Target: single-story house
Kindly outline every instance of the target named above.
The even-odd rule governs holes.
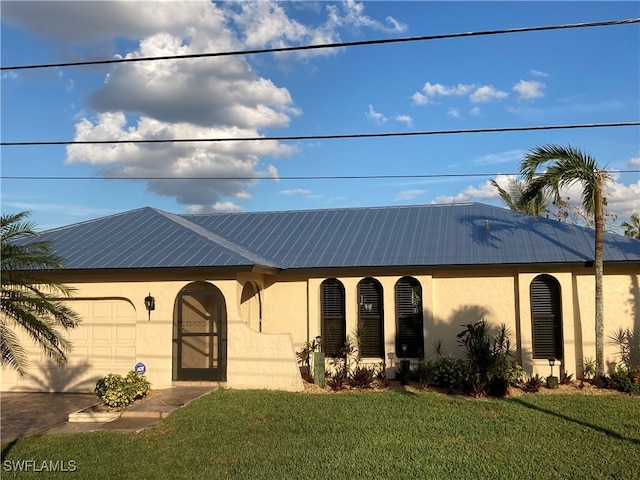
[[[30,374],[22,378],[9,369],[2,372],[2,391],[92,391],[96,379],[112,372],[124,374],[138,365],[155,388],[166,388],[177,382],[224,382],[229,388],[265,388],[297,391],[303,388],[295,353],[307,342],[319,336],[326,356],[335,356],[348,338],[361,326],[361,354],[367,362],[384,362],[392,373],[400,357],[432,356],[434,342],[442,340],[445,355],[461,356],[456,336],[466,324],[485,319],[495,325],[506,323],[518,359],[529,374],[549,375],[548,358],[557,359],[555,368],[581,376],[583,357],[595,357],[594,296],[594,231],[546,218],[534,218],[502,208],[471,203],[463,204],[334,209],[299,211],[196,214],[177,215],[147,207],[43,232],[40,239],[50,241],[55,251],[67,260],[65,269],[50,274],[77,290],[69,304],[82,316],[82,323],[68,335],[74,346],[67,365],[60,367],[45,359],[36,346],[29,346]],[[605,337],[622,327],[640,331],[640,240],[605,233],[604,266]],[[610,372],[617,361],[615,345],[605,342],[605,362]]]

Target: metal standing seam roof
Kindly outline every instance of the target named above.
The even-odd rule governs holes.
[[[51,241],[55,251],[66,259],[66,269],[85,269],[244,266],[256,265],[286,269],[332,267],[421,266],[562,263],[593,261],[594,230],[543,218],[534,218],[502,208],[475,203],[462,204],[356,208],[270,212],[247,212],[176,215],[147,207],[44,232],[39,239]],[[605,233],[605,261],[640,261],[640,240]]]

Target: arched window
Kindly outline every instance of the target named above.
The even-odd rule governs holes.
[[[530,290],[533,343],[533,359],[562,359],[562,326],[561,303],[561,292],[559,282],[550,275],[544,274],[536,277],[531,283]]]
[[[410,277],[403,277],[396,284],[396,355],[401,359],[404,355],[402,345],[407,345],[406,356],[409,357],[418,358],[424,355],[423,317],[422,304],[422,292],[420,283],[414,278]]]
[[[345,298],[344,287],[340,281],[336,279],[327,279],[321,285],[321,323],[322,351],[329,357],[337,357],[345,346],[346,338],[345,303]]]
[[[359,311],[358,325],[359,333],[359,342],[360,356],[364,358],[384,358],[383,308],[382,287],[378,281],[372,278],[366,278],[359,282],[358,287]]]

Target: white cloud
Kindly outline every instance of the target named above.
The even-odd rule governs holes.
[[[536,70],[531,70],[531,72],[530,73],[535,76],[543,77],[547,77],[550,75],[547,73],[542,71]]]
[[[241,2],[212,2],[208,0],[174,0],[135,2],[7,2],[2,9],[3,21],[23,27],[55,40],[60,52],[74,59],[83,59],[88,54],[119,58],[134,58],[233,51],[242,49],[339,42],[341,31],[359,29],[392,32],[405,31],[406,25],[391,17],[380,21],[366,14],[364,4],[350,0],[337,5],[317,6],[321,18],[304,25],[287,12],[299,6],[290,3],[273,1]],[[285,128],[300,113],[287,89],[262,76],[241,56],[140,62],[109,66],[103,84],[85,101],[94,111],[81,114],[76,123],[75,140],[133,140],[148,139],[261,137],[265,128]],[[138,178],[161,177],[168,178],[144,180],[150,192],[172,197],[192,211],[234,210],[240,208],[228,199],[248,199],[256,178],[267,176],[278,182],[278,171],[274,166],[261,164],[261,158],[290,155],[295,148],[275,141],[253,142],[215,142],[144,144],[69,145],[66,163],[87,163],[94,166],[99,174]],[[299,56],[334,55],[339,49],[308,50]],[[384,122],[387,118],[371,110],[374,121]]]
[[[269,164],[266,171],[266,175],[270,178],[276,182],[280,182],[278,171],[276,167],[270,164]]]
[[[469,93],[474,87],[473,85],[457,84],[459,85],[450,87],[437,83],[432,85],[430,82],[426,82],[422,89],[424,93],[416,92],[412,95],[412,100],[415,105],[422,105],[434,103],[436,98],[443,96],[455,96],[460,97]]]
[[[227,212],[238,211],[242,210],[242,208],[232,202],[228,201],[224,202],[216,202],[216,203],[212,205],[212,210],[216,212]]]
[[[509,151],[489,154],[474,158],[472,161],[473,164],[481,166],[488,165],[500,164],[505,163],[518,163],[522,160],[523,156],[527,151],[519,149],[515,149]]]
[[[473,103],[485,103],[494,100],[500,100],[507,97],[508,93],[499,90],[495,88],[491,85],[486,85],[478,88],[471,94],[470,99]]]
[[[162,177],[169,180],[147,180],[147,190],[163,195],[175,197],[182,204],[203,206],[204,210],[210,209],[224,196],[235,198],[256,182],[251,179],[259,176],[259,158],[263,155],[278,156],[287,155],[291,148],[275,141],[250,142],[230,141],[220,142],[150,144],[136,144],[68,145],[67,150],[67,163],[89,163],[99,168],[102,174],[137,178]],[[188,138],[231,138],[260,136],[257,131],[229,126],[225,127],[201,127],[187,123],[167,123],[143,117],[134,125],[128,125],[124,112],[100,114],[94,121],[84,119],[77,123],[75,141],[89,140],[118,139],[122,140]],[[181,181],[171,181],[180,177],[189,178]],[[274,169],[267,167],[267,171],[276,174]],[[198,178],[211,179],[205,181]]]
[[[478,107],[473,107],[469,112],[470,115],[476,116],[480,114],[481,109]]]
[[[0,79],[3,80],[14,80],[19,78],[18,74],[14,71],[8,71],[6,72],[2,72],[0,75]]]
[[[521,80],[511,88],[518,93],[518,99],[524,100],[528,100],[543,97],[545,93],[542,91],[546,85],[540,82],[534,81],[529,81]]]
[[[430,98],[429,100],[426,96],[419,92],[415,92],[412,96],[411,98],[414,105],[425,105],[429,103],[430,103]]]
[[[607,202],[606,211],[617,215],[618,219],[618,223],[630,218],[631,214],[640,214],[640,180],[636,181],[638,182],[627,185],[622,184],[615,181],[608,184],[605,191],[605,195]]]
[[[447,115],[455,118],[459,118],[460,116],[458,109],[452,108],[448,110]]]
[[[289,189],[283,190],[280,192],[282,195],[289,196],[311,196],[312,194],[311,190],[300,188],[297,188],[293,189]]]
[[[627,163],[628,166],[631,167],[640,166],[640,157],[633,157],[635,158],[631,158]]]
[[[378,21],[364,14],[365,5],[351,0],[347,0],[338,5],[329,5],[326,7],[329,18],[327,24],[343,27],[357,28],[366,27],[378,31],[389,33],[398,33],[406,30],[407,26],[390,16],[387,16],[384,23]]]
[[[640,212],[640,180],[627,186],[614,180],[606,184],[605,191],[607,202],[606,212],[617,215],[618,223],[624,219],[629,218],[631,214]],[[471,185],[455,195],[437,197],[432,203],[459,203],[475,201],[497,203],[502,204],[497,190],[489,179],[478,185]],[[573,204],[580,205],[582,191],[580,185],[576,183],[561,192],[562,198]],[[515,177],[511,175],[499,175],[494,179],[502,188],[506,188]]]
[[[426,190],[416,189],[411,189],[413,190],[408,190],[402,191],[394,195],[394,199],[396,202],[409,200],[414,199],[414,198],[424,194]]]
[[[378,125],[382,125],[386,123],[388,120],[384,115],[380,113],[375,111],[372,105],[369,105],[368,111],[366,113],[365,111],[365,116],[374,123]]]
[[[487,180],[478,186],[469,186],[459,193],[451,196],[439,196],[432,202],[437,204],[444,203],[461,203],[473,201],[485,201],[500,198],[497,189],[492,185],[490,180]],[[508,176],[500,175],[495,179],[501,186],[507,183]]]
[[[403,123],[410,127],[413,125],[413,120],[411,116],[407,115],[397,115],[393,118],[398,122]]]

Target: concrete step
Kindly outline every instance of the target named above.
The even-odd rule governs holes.
[[[196,387],[200,386],[205,387],[209,387],[226,388],[226,382],[204,381],[172,381],[172,387],[180,386],[184,387],[185,386],[190,386]]]

